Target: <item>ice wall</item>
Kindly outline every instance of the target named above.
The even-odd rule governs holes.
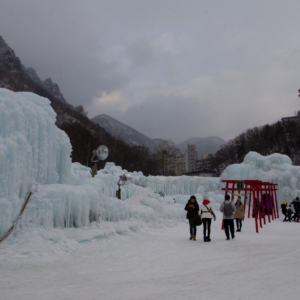
[[[115,198],[119,176],[127,172],[111,163],[94,178],[91,177],[90,169],[77,163],[72,164],[70,159],[71,149],[70,141],[66,134],[55,126],[56,115],[50,105],[49,100],[30,93],[17,93],[4,89],[0,89],[0,237],[5,234],[18,217],[20,210],[33,186],[37,187],[32,195],[29,203],[18,227],[25,231],[34,228],[42,228],[46,229],[75,227],[76,228],[86,227],[92,222],[139,220],[146,222],[166,218],[184,218],[184,211],[172,202],[164,199],[147,188],[133,184],[122,187],[122,200],[128,199],[138,193],[144,194],[147,199],[141,202],[139,206],[130,205]],[[135,172],[135,176],[139,177],[144,175]]]
[[[277,194],[278,202],[281,203],[285,201],[290,202],[297,196],[300,196],[300,166],[292,166],[291,160],[288,156],[276,153],[268,156],[263,156],[255,152],[249,152],[245,157],[243,163],[228,166],[221,175],[220,182],[223,180],[258,180],[278,184],[278,190]],[[224,183],[222,187],[225,187]]]
[[[135,185],[147,188],[156,193],[163,193],[166,195],[172,195],[176,194],[191,195],[199,193],[204,194],[213,191],[219,190],[219,178],[196,177],[184,176],[171,176],[167,177],[161,176],[144,176],[142,172],[135,172],[131,173],[132,177],[132,181]],[[103,174],[120,175],[128,172],[118,167],[113,163],[106,163],[105,168],[98,173]]]
[[[184,203],[174,203],[173,198],[163,198],[159,194],[173,195],[178,194],[186,195],[206,193],[218,188],[218,178],[180,177],[145,176],[140,172],[132,172],[133,183],[122,187],[122,201],[116,199],[115,194],[118,187],[119,176],[128,172],[111,163],[107,163],[104,169],[99,171],[95,178],[91,178],[90,169],[77,163],[72,164],[70,159],[71,145],[68,136],[55,126],[56,115],[50,105],[49,100],[30,93],[17,93],[4,89],[0,89],[0,178],[1,182],[0,191],[0,237],[4,235],[18,217],[20,210],[33,186],[37,187],[34,192],[18,226],[25,232],[35,229],[43,228],[50,231],[54,228],[81,228],[89,226],[94,221],[101,223],[107,222],[132,221],[132,220],[146,222],[171,219],[176,220],[185,218]],[[144,195],[138,205],[131,205],[137,201],[126,203],[126,199],[134,197],[137,193]]]
[[[71,161],[70,157],[71,147],[69,140],[66,134],[55,126],[56,115],[50,105],[50,100],[38,96],[32,93],[17,93],[4,89],[0,89],[0,199],[0,224],[1,228],[5,227],[2,223],[10,223],[16,218],[25,199],[28,194],[32,184],[37,183],[43,184],[68,183],[71,178]]]

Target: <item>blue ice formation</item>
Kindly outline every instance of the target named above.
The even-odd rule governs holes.
[[[255,179],[279,183],[279,201],[289,201],[299,194],[300,167],[292,166],[290,160],[287,156],[276,154],[264,157],[252,152],[247,155],[243,163],[227,167],[220,178],[144,176],[141,172],[131,172],[133,180],[131,184],[122,187],[122,202],[115,197],[119,176],[128,172],[112,163],[107,162],[105,168],[99,171],[95,178],[91,178],[90,169],[78,163],[71,163],[70,155],[72,150],[68,136],[55,125],[56,115],[51,107],[48,99],[27,92],[17,93],[0,88],[0,237],[5,234],[15,221],[26,198],[31,190],[34,192],[18,227],[28,231],[34,228],[88,228],[90,224],[121,221],[148,222],[170,219],[181,220],[185,218],[184,205],[192,194],[197,195],[199,202],[206,193],[216,205],[224,200],[220,192],[221,180],[226,179]],[[136,195],[144,195],[140,200],[135,202]],[[160,193],[167,195],[164,199]],[[130,199],[134,201],[125,202]]]
[[[34,191],[19,226],[27,229],[39,227],[49,229],[55,227],[61,228],[72,227],[78,228],[87,226],[92,222],[116,221],[133,219],[147,221],[155,220],[163,216],[167,218],[184,218],[184,212],[181,205],[171,204],[149,189],[133,184],[122,187],[122,200],[128,199],[138,193],[143,193],[149,198],[138,206],[133,206],[115,198],[119,175],[126,172],[120,168],[111,163],[93,179],[90,174],[90,169],[77,163],[72,164],[70,156],[72,148],[68,136],[55,126],[56,114],[52,108],[48,99],[27,92],[17,93],[4,89],[0,89],[0,177],[1,181],[0,190],[0,237],[5,234],[15,221],[30,191]],[[141,173],[134,172],[136,177],[142,176]]]
[[[220,181],[225,180],[257,180],[278,184],[277,198],[279,203],[286,201],[290,203],[295,197],[300,196],[300,166],[293,166],[291,160],[288,156],[276,153],[267,156],[263,156],[255,152],[249,152],[245,157],[243,163],[230,165],[224,170],[220,177]],[[223,182],[223,187],[225,187]]]

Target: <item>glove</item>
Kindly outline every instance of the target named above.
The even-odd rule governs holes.
[[[214,217],[214,221],[216,221],[216,217]]]

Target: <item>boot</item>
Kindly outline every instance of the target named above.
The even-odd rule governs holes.
[[[193,235],[191,235],[189,239],[190,240],[194,239],[193,238]]]
[[[208,241],[207,240],[207,237],[204,237],[204,242]]]
[[[206,238],[207,243],[208,242],[212,241],[211,240],[209,236]]]
[[[196,241],[196,236],[193,236],[193,240]]]

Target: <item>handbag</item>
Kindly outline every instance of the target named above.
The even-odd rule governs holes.
[[[199,226],[202,225],[202,219],[200,215],[199,214],[195,214],[191,220],[191,224],[195,226]]]

